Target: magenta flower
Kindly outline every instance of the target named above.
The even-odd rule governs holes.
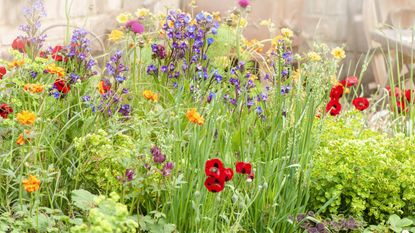
[[[144,26],[137,21],[136,20],[132,20],[128,22],[127,22],[125,26],[128,27],[126,28],[137,34],[140,34],[144,32]]]
[[[249,0],[239,0],[239,5],[243,8],[247,8],[245,7],[249,6],[250,3]]]

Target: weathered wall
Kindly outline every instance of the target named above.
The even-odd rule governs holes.
[[[66,4],[72,2],[72,6],[70,12],[71,20],[71,24],[83,27],[94,32],[98,35],[102,36],[110,29],[116,27],[115,16],[124,11],[134,13],[137,8],[144,7],[157,11],[165,11],[166,7],[175,8],[179,7],[179,0],[44,0],[47,17],[42,22],[42,28],[47,28],[54,25],[67,24],[65,10],[67,9]],[[4,56],[13,39],[19,34],[18,26],[24,22],[24,18],[21,13],[21,9],[25,4],[27,0],[0,0],[0,57]],[[48,41],[57,41],[62,40],[65,28],[59,27],[47,31],[48,37]]]

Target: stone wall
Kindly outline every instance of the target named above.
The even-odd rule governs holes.
[[[67,22],[66,15],[66,11],[71,4],[69,16],[71,20],[69,24],[82,27],[93,32],[101,38],[111,29],[117,26],[115,19],[116,15],[122,12],[130,12],[134,13],[137,8],[144,7],[156,11],[165,11],[166,7],[171,8],[179,8],[179,0],[44,0],[45,8],[48,16],[42,21],[42,29],[50,28],[47,32],[49,43],[56,43],[63,40],[65,33],[65,26]],[[21,13],[22,7],[26,4],[26,0],[0,0],[0,57],[5,57],[12,41],[19,33],[18,26],[24,22],[24,18]]]

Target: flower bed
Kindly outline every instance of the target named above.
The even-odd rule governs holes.
[[[360,94],[360,78],[353,76],[338,79],[336,75],[346,55],[342,47],[329,48],[326,44],[316,44],[313,51],[298,55],[291,48],[294,32],[284,27],[271,39],[263,41],[247,40],[242,36],[250,6],[249,0],[241,0],[228,16],[205,12],[192,14],[170,9],[167,14],[154,14],[145,9],[119,15],[116,19],[120,26],[109,34],[108,54],[94,56],[91,51],[91,34],[77,27],[61,45],[46,46],[39,29],[43,8],[40,0],[33,0],[31,8],[25,11],[29,24],[20,27],[25,34],[15,39],[10,52],[14,61],[0,61],[0,167],[0,180],[3,184],[0,190],[0,231],[20,232],[298,232],[308,228],[308,232],[351,231],[364,229],[365,223],[380,224],[392,214],[412,215],[413,185],[409,168],[412,164],[413,142],[411,137],[395,136],[390,139],[355,122],[356,115],[366,116],[377,107]],[[396,104],[395,117],[405,118],[413,102],[398,95],[397,99],[407,105]],[[275,33],[275,26],[267,20],[262,23]]]

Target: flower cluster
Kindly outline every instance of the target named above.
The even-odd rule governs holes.
[[[389,86],[387,86],[386,89],[393,103],[394,100],[396,108],[392,106],[392,110],[396,109],[398,113],[402,113],[409,112],[409,107],[411,103],[415,103],[415,91],[410,89],[406,89],[401,90],[398,86],[393,89]],[[393,95],[396,98],[392,98]]]
[[[144,98],[146,99],[154,102],[158,102],[159,98],[159,95],[158,94],[153,92],[150,90],[144,90],[143,93]]]
[[[23,53],[27,52],[30,57],[33,58],[37,56],[46,38],[46,34],[41,34],[40,30],[41,26],[40,19],[46,16],[46,14],[42,0],[29,0],[29,6],[23,8],[23,15],[26,20],[26,24],[20,25],[19,29],[25,34],[18,37],[14,40],[12,44],[12,48],[17,50]]]
[[[29,178],[22,181],[22,183],[25,189],[28,193],[31,193],[37,191],[40,187],[40,180],[38,180],[36,176],[30,175],[29,174]]]
[[[220,192],[224,189],[225,185],[225,182],[232,180],[234,174],[232,169],[230,168],[225,168],[221,160],[217,158],[213,158],[215,159],[208,160],[206,161],[205,166],[205,174],[207,178],[204,183],[205,187],[207,188],[209,192]]]
[[[153,146],[150,151],[153,157],[153,162],[156,164],[162,164],[165,162],[166,158],[166,157],[161,151],[159,147],[155,146]],[[168,162],[164,164],[160,172],[164,176],[168,176],[170,175],[172,170],[174,167],[174,166],[173,162]]]
[[[296,223],[300,225],[300,227],[310,233],[317,233],[340,232],[357,231],[362,224],[358,222],[353,218],[335,217],[334,215],[333,219],[325,219],[319,222],[316,218],[317,216],[311,210],[306,214],[300,214],[294,219]]]
[[[340,100],[344,93],[348,93],[350,92],[349,88],[358,84],[358,78],[354,76],[350,76],[333,86],[330,92],[330,100],[326,106],[326,113],[328,113],[333,116],[336,116],[341,113],[342,107]],[[352,103],[355,107],[357,110],[362,111],[368,108],[369,106],[369,100],[363,97],[356,97],[352,102]]]
[[[186,114],[188,121],[199,125],[203,125],[205,121],[203,117],[200,113],[197,112],[196,108],[191,108],[193,109],[188,110]]]
[[[206,160],[205,167],[205,174],[207,177],[204,184],[209,192],[221,192],[225,186],[225,182],[232,180],[234,173],[231,168],[225,168],[221,160],[217,158]],[[236,165],[236,172],[243,175],[248,175],[247,181],[251,183],[254,178],[254,175],[252,171],[252,164],[245,162],[238,162]]]
[[[106,65],[106,72],[109,77],[113,80],[112,82],[108,79],[105,78],[98,83],[98,90],[101,96],[100,105],[99,103],[98,110],[105,113],[110,116],[117,112],[119,113],[127,119],[130,117],[131,111],[131,105],[123,103],[123,96],[129,93],[128,88],[122,88],[122,83],[126,80],[128,68],[122,62],[122,51],[116,51],[111,57],[109,62]]]
[[[7,119],[9,114],[13,113],[13,109],[7,104],[6,103],[2,103],[1,105],[0,103],[0,117],[4,118],[2,119]]]

